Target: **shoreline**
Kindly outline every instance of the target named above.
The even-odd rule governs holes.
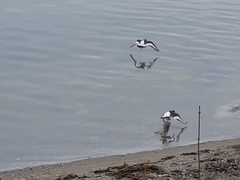
[[[184,172],[191,167],[191,168],[196,170],[197,164],[197,154],[196,156],[197,148],[197,144],[193,144],[191,145],[174,147],[161,150],[156,150],[140,152],[123,155],[117,155],[86,159],[63,163],[54,164],[50,165],[42,165],[34,167],[29,167],[20,169],[5,171],[0,172],[0,180],[18,179],[23,180],[36,180],[34,179],[42,180],[46,180],[53,179],[51,180],[72,179],[93,179],[97,177],[100,179],[111,179],[114,177],[109,177],[105,174],[109,171],[109,168],[120,167],[124,165],[132,166],[137,164],[145,165],[149,160],[149,165],[160,166],[164,168],[167,173],[174,172],[172,176],[168,175],[173,179],[176,178],[174,174],[177,168],[179,172],[184,170]],[[236,158],[240,158],[240,138],[236,139],[233,139],[216,141],[212,141],[200,143],[200,150],[202,150],[200,156],[201,161],[202,159],[201,165],[206,168],[204,162],[207,162],[207,158],[215,157],[220,158],[221,153],[225,153],[226,158],[232,156],[236,156]],[[234,175],[233,179],[236,177],[238,180],[238,175]],[[239,148],[237,150],[230,147],[236,147],[237,149],[239,145]],[[196,177],[196,172],[191,173],[195,174]],[[232,179],[229,176],[228,179]],[[182,155],[185,153],[187,155]],[[225,171],[225,175],[227,174]],[[216,175],[213,176],[217,177]]]

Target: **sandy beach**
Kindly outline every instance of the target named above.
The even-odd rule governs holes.
[[[90,179],[137,179],[172,179],[198,179],[197,143],[193,145],[191,145],[160,150],[141,152],[130,154],[88,159],[65,163],[49,165],[45,165],[34,167],[30,167],[22,169],[0,172],[0,176],[1,180],[36,180],[34,179],[43,180],[61,180]],[[236,180],[240,178],[240,139],[232,139],[230,140],[216,141],[201,143],[200,146],[200,157],[201,171],[200,175],[201,179],[221,179]]]

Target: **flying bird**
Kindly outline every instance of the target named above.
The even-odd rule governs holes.
[[[168,111],[164,113],[161,117],[161,120],[162,118],[164,122],[168,122],[172,119],[171,118],[176,120],[184,124],[188,123],[180,117],[180,115],[173,110],[172,111]]]
[[[154,63],[155,63],[158,58],[156,58],[151,62],[137,62],[131,54],[129,54],[132,59],[134,62],[135,67],[137,68],[146,69],[150,69]]]
[[[138,46],[136,47],[142,48],[146,48],[148,46],[152,47],[154,50],[159,51],[160,51],[157,47],[152,41],[148,41],[147,39],[141,40],[137,39],[139,40],[135,40],[137,41],[131,46],[130,45],[131,48],[136,45]]]

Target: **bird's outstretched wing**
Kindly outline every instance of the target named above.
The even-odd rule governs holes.
[[[135,67],[137,67],[137,62],[131,54],[129,54],[132,59],[134,62]]]
[[[155,63],[158,58],[155,58],[152,62],[147,62],[149,63],[145,66],[149,69],[150,69],[154,63]]]
[[[145,45],[148,46],[152,47],[154,50],[159,51],[160,51],[155,44],[151,41],[146,41]]]
[[[158,58],[156,58],[152,61],[155,63]]]
[[[175,113],[177,114],[172,118],[184,124],[188,123],[187,122],[181,118],[179,114]]]

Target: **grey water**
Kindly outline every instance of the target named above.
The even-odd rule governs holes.
[[[111,155],[131,153],[141,151],[167,148],[195,143],[197,139],[198,106],[201,105],[201,142],[239,137],[240,105],[240,50],[240,1],[206,0],[197,2],[188,0],[179,1],[157,0],[140,1],[84,0],[58,0],[46,1],[13,0],[1,2],[0,11],[0,161],[0,171],[4,170],[90,158]],[[164,143],[158,133],[163,126],[160,116],[168,110],[175,110],[189,123],[185,125],[172,121],[168,136],[172,138],[181,132],[180,138]],[[156,53],[152,48],[140,49],[136,47],[129,48],[136,40],[145,38],[152,40],[161,51]],[[136,60],[149,62],[158,58],[152,68],[147,70],[135,68],[134,63],[129,54],[133,56]]]

